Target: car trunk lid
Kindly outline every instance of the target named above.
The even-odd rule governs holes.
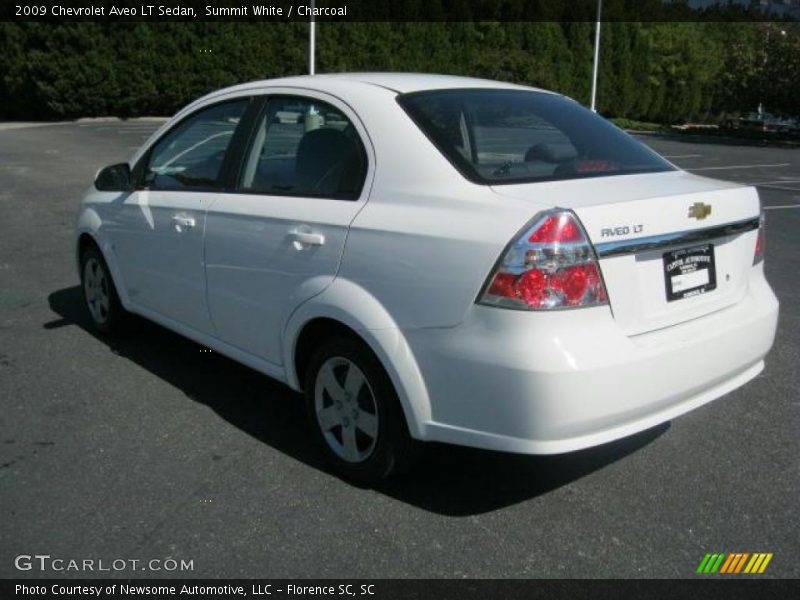
[[[545,183],[499,186],[492,188],[501,195],[573,210],[580,219],[596,250],[614,318],[627,335],[635,335],[670,326],[699,317],[737,303],[747,292],[748,274],[753,262],[759,211],[758,195],[754,188],[699,177],[680,171],[655,174],[616,176]]]

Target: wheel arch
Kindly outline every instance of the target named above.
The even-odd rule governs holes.
[[[80,261],[82,253],[91,244],[98,248],[109,269],[120,301],[125,309],[129,311],[129,301],[123,279],[116,260],[111,243],[103,235],[100,216],[92,209],[86,208],[81,212],[75,232],[74,244],[76,267],[79,277],[81,277],[80,268]]]
[[[423,437],[425,424],[431,421],[431,407],[424,381],[412,352],[403,334],[384,307],[368,292],[353,282],[336,278],[333,284],[321,294],[304,303],[292,314],[284,331],[283,342],[283,357],[287,385],[298,391],[302,391],[303,368],[307,367],[311,354],[318,343],[328,335],[346,335],[355,337],[367,345],[377,357],[389,376],[396,390],[412,437],[419,439]],[[358,312],[352,311],[351,307],[358,307]]]
[[[78,236],[76,250],[76,259],[80,264],[80,259],[88,247],[93,246],[97,247],[99,249],[99,245],[94,238],[90,233],[83,231]]]

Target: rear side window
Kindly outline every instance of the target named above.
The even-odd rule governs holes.
[[[150,189],[159,190],[197,190],[218,189],[223,187],[222,167],[228,147],[235,131],[249,103],[249,98],[223,103],[201,110],[187,118],[164,136],[152,147],[146,165],[144,175],[144,185]]]
[[[465,89],[413,93],[400,96],[398,101],[420,128],[465,177],[477,183],[493,185],[674,170],[669,163],[647,147],[612,124],[571,100],[555,94],[521,90],[479,90]]]
[[[365,178],[367,165],[366,152],[354,126],[344,114],[333,106],[315,99],[295,97],[278,97],[270,100],[263,117],[258,125],[242,172],[239,190],[274,195],[291,195],[345,199],[355,199],[359,197]]]

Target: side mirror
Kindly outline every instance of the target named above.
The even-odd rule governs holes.
[[[127,163],[119,163],[102,168],[97,174],[95,178],[94,184],[97,190],[102,191],[117,191],[124,192],[132,189],[132,181],[130,168]]]

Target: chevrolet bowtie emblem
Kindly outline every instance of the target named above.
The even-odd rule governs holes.
[[[699,220],[705,219],[712,211],[712,205],[707,205],[701,202],[697,202],[689,207],[688,217],[695,218]]]

